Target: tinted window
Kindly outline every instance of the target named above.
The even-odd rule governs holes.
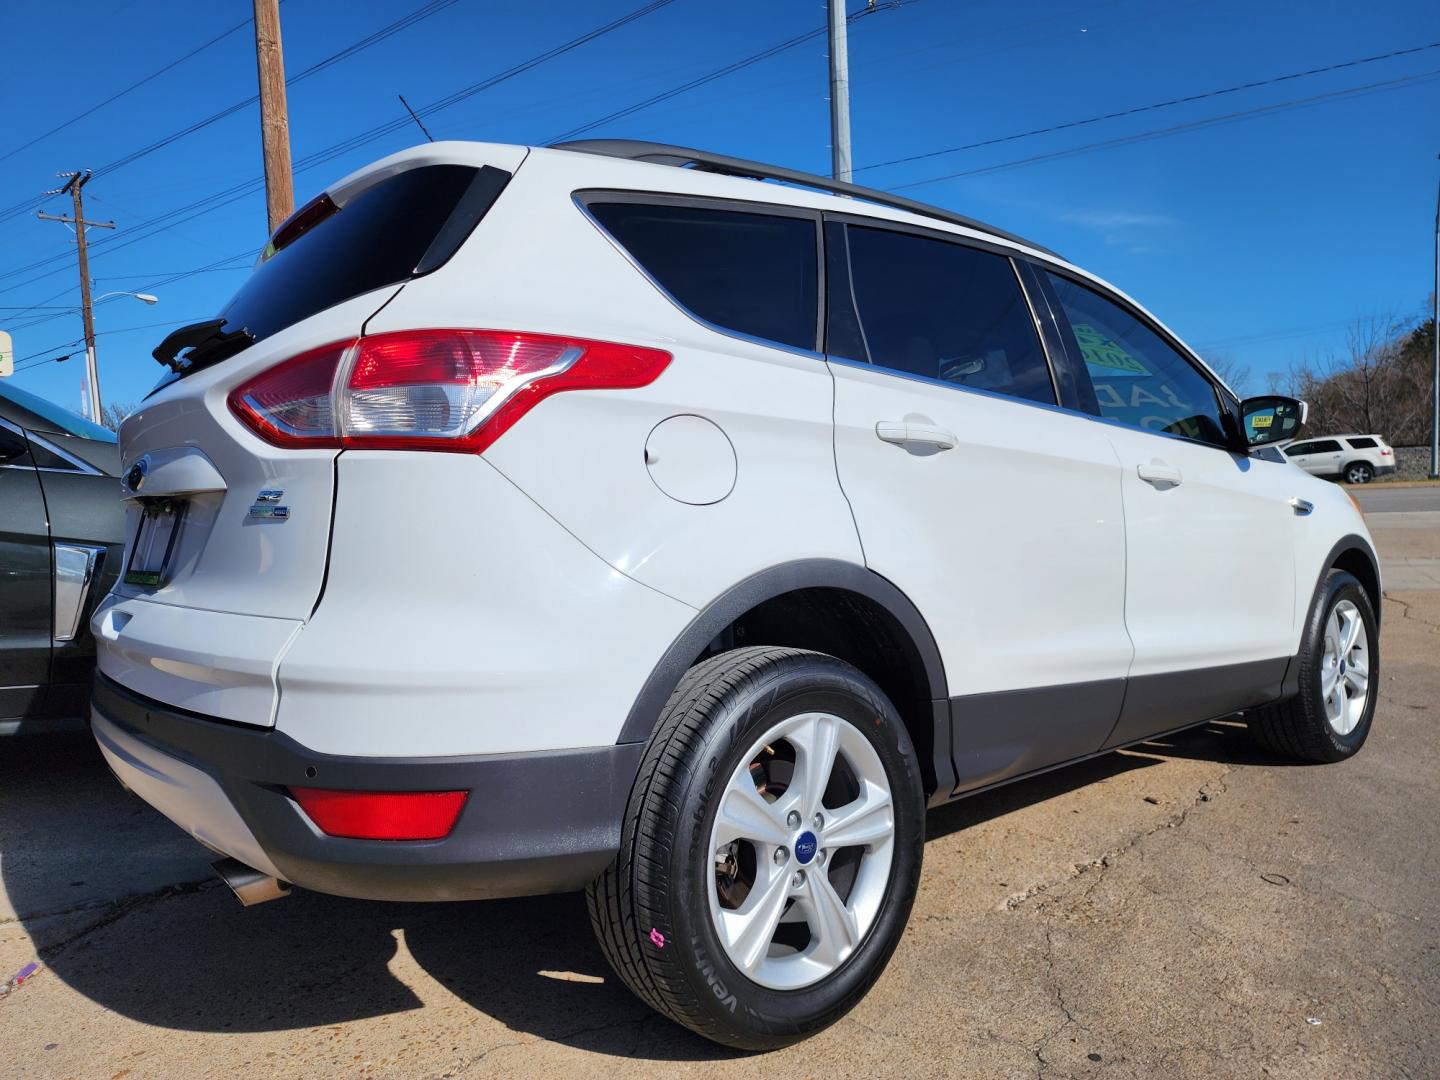
[[[1139,428],[1185,437],[1223,446],[1226,442],[1219,404],[1212,384],[1197,368],[1155,332],[1113,302],[1072,281],[1047,273],[1067,318],[1066,345],[1079,351],[1091,379],[1102,416]]]
[[[476,168],[456,165],[436,165],[407,170],[366,190],[260,264],[221,313],[229,329],[246,328],[259,340],[337,303],[409,277],[476,176]]]
[[[818,314],[818,246],[814,219],[665,204],[590,202],[587,208],[624,248],[681,306],[700,318],[725,329],[807,350],[816,350]]]
[[[1378,447],[1375,439],[1362,437],[1360,438],[1350,438],[1346,440],[1352,448],[1359,449],[1369,449]]]
[[[1285,448],[1284,453],[1288,456],[1301,456],[1312,452],[1313,443],[1297,443]]]
[[[6,427],[0,426],[0,464],[21,465],[29,465],[33,463],[29,455],[29,450],[27,442],[23,436],[12,431]]]
[[[906,373],[1054,405],[1054,389],[1032,317],[1009,258],[962,245],[915,235],[854,226],[848,228],[851,286],[868,357],[853,357]]]
[[[1342,449],[1338,441],[1332,440],[1321,440],[1310,443],[1304,452],[1308,454],[1331,453],[1340,453]]]

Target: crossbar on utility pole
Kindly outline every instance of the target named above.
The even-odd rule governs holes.
[[[849,99],[847,21],[845,0],[829,0],[828,41],[829,52],[832,176],[836,181],[851,182],[852,170]]]
[[[293,192],[286,89],[278,5],[279,0],[254,0],[254,20],[269,233],[273,233],[293,212]]]
[[[58,174],[69,178],[63,187],[45,194],[70,194],[73,202],[73,218],[36,212],[41,220],[61,222],[75,227],[81,295],[81,305],[86,349],[87,399],[90,420],[98,424],[102,422],[101,403],[98,374],[86,235],[87,227],[115,229],[115,222],[88,221],[84,218],[82,190],[92,177],[90,170]]]

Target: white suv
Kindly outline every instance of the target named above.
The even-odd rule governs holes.
[[[1302,469],[1314,475],[1344,480],[1352,484],[1366,484],[1378,476],[1394,473],[1397,469],[1393,450],[1380,435],[1345,434],[1291,443],[1282,448],[1286,457]]]
[[[1315,761],[1344,759],[1365,741],[1376,701],[1380,575],[1363,519],[1344,491],[1291,468],[1268,443],[1296,434],[1304,406],[1287,398],[1240,400],[1136,303],[1041,247],[954,214],[821,178],[675,147],[606,141],[539,148],[449,142],[402,152],[343,179],[278,229],[258,267],[217,319],[175,332],[155,352],[172,370],[121,430],[129,535],[124,572],[92,622],[100,653],[92,730],[120,780],[226,859],[217,865],[248,902],[301,887],[367,899],[450,901],[587,888],[593,926],[615,971],[644,1001],[705,1036],[737,1047],[775,1048],[841,1017],[877,978],[903,931],[920,874],[927,806],[1244,709],[1263,744]]]

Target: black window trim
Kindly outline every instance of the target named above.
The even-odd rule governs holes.
[[[1019,256],[1015,249],[969,236],[861,214],[823,211],[824,224],[840,224],[846,245],[847,284],[851,289],[853,307],[853,284],[848,277],[849,265],[848,228],[852,226],[912,235],[975,249],[1003,257],[1009,262],[1020,294],[1024,300],[1050,380],[1054,401],[1045,403],[1003,392],[971,386],[894,369],[875,363],[869,355],[868,338],[866,342],[867,361],[825,354],[826,362],[872,369],[889,376],[945,387],[952,390],[980,394],[1015,403],[1065,412],[1076,412],[1075,407],[1065,405],[1041,317],[1018,264]],[[864,329],[857,310],[856,319],[863,337]],[[827,287],[823,296],[828,306],[829,292]],[[828,317],[821,327],[828,330]]]
[[[1060,265],[1033,259],[1026,259],[1040,269],[1070,281],[1110,302],[1150,330],[1181,357],[1210,387],[1223,422],[1227,428],[1233,429],[1237,422],[1238,399],[1226,390],[1197,355],[1141,308],[1101,283]],[[1181,441],[1234,455],[1239,453],[1232,444],[1221,445],[1175,433],[1140,427],[1104,416],[1098,411],[1098,399],[1092,418],[1100,422],[1158,437]],[[1083,362],[1070,366],[1081,373],[1093,396],[1093,383]],[[1054,297],[1055,307],[1054,316],[1068,327],[1068,315],[1058,303],[1058,297]],[[1235,430],[1226,430],[1225,435],[1233,437]]]
[[[730,338],[814,359],[824,360],[823,346],[825,330],[827,289],[822,212],[808,208],[737,199],[623,189],[582,189],[572,192],[572,200],[583,215],[616,250],[670,303],[685,316],[704,328]],[[675,206],[810,220],[814,227],[817,282],[815,348],[810,349],[749,334],[711,322],[690,309],[661,284],[595,216],[590,210],[590,202]]]

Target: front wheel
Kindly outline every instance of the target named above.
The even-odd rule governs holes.
[[[1345,474],[1347,481],[1352,484],[1367,484],[1374,478],[1374,470],[1367,462],[1356,462],[1347,466]]]
[[[642,765],[623,822],[620,854],[586,893],[591,921],[609,963],[633,992],[664,1014],[713,1041],[744,1049],[772,1049],[798,1041],[842,1017],[870,989],[896,947],[913,902],[923,854],[924,796],[919,770],[908,733],[886,695],[858,670],[830,656],[800,650],[763,647],[733,650],[693,667],[670,698]]]
[[[1312,605],[1297,658],[1299,691],[1293,698],[1259,708],[1248,715],[1248,726],[1253,737],[1266,749],[1304,760],[1335,763],[1356,753],[1367,739],[1378,697],[1380,661],[1378,627],[1372,603],[1357,579],[1345,571],[1333,569],[1323,578]]]

